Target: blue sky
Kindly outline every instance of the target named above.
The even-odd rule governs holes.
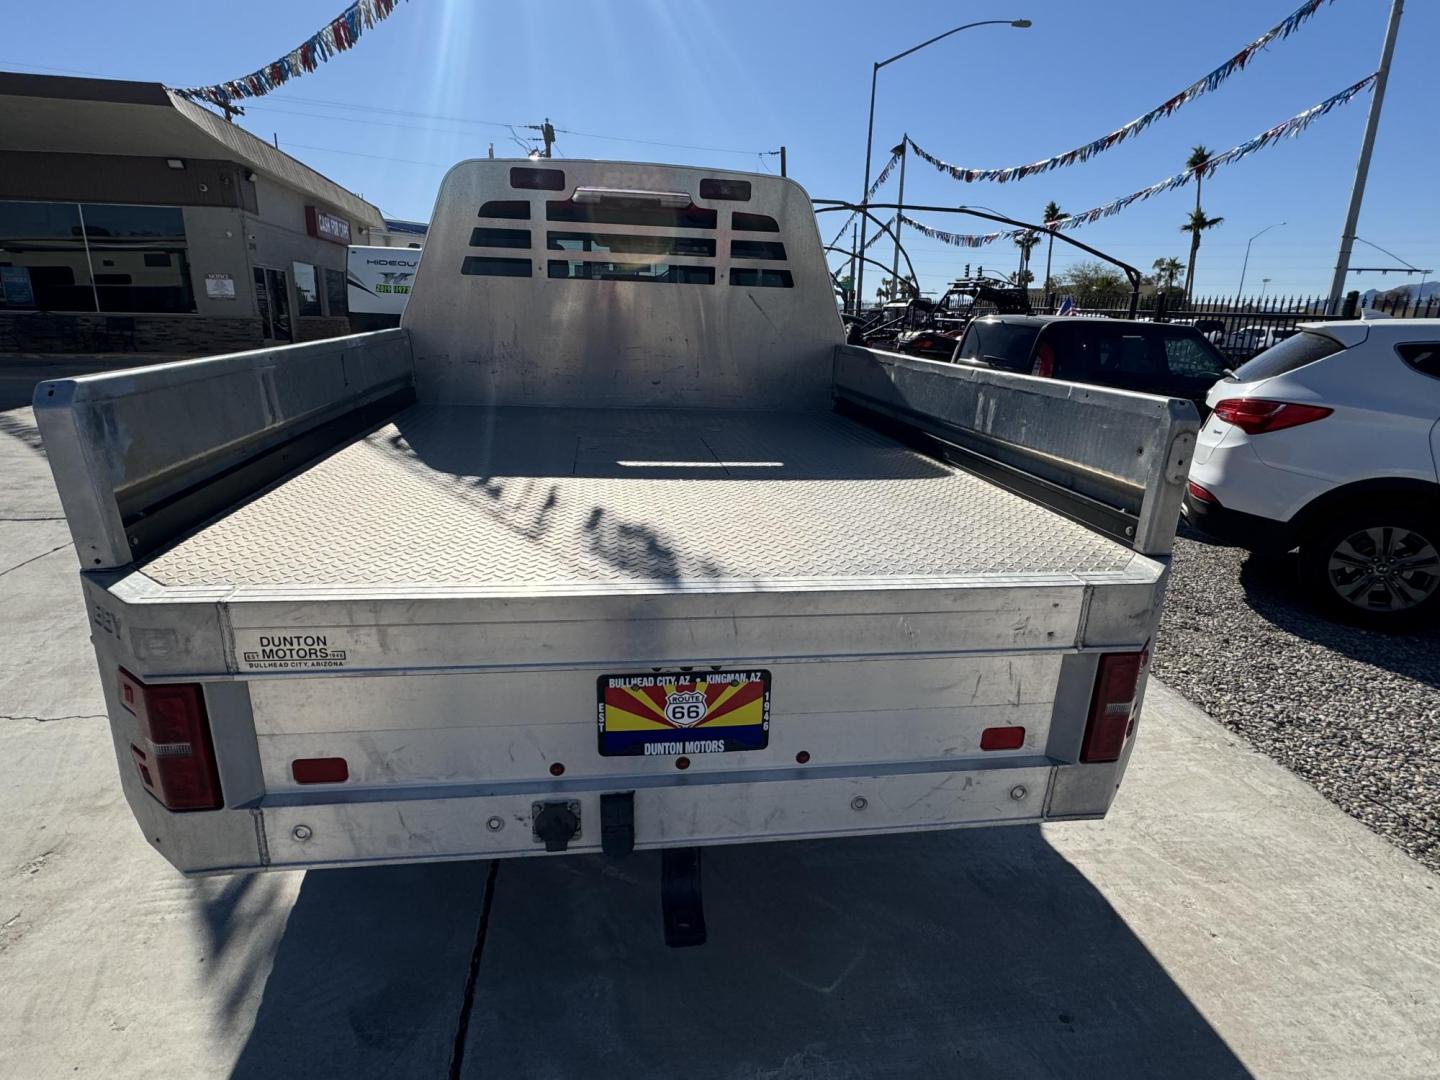
[[[656,160],[758,170],[778,164],[755,153],[787,144],[791,173],[816,197],[856,198],[861,186],[870,65],[959,23],[988,18],[1031,18],[1033,28],[986,27],[964,32],[882,70],[876,116],[876,169],[903,132],[943,159],[977,168],[1019,164],[1061,152],[1116,128],[1195,80],[1293,10],[1300,0],[1213,0],[1203,5],[1164,0],[1001,0],[874,5],[848,0],[551,0],[409,0],[346,53],[252,105],[241,123],[399,217],[428,218],[443,170],[464,157],[521,152],[504,125],[553,120],[563,156]],[[1034,221],[1048,199],[1073,212],[1106,202],[1178,171],[1192,143],[1223,150],[1327,97],[1374,70],[1390,0],[1334,0],[1287,41],[1276,43],[1220,88],[1089,163],[1008,184],[959,184],[914,159],[907,180],[907,202],[982,205]],[[343,0],[253,0],[225,11],[184,0],[124,4],[84,2],[8,6],[0,69],[87,73],[185,86],[238,77],[285,53],[344,7]],[[1246,292],[1268,276],[1270,293],[1322,292],[1327,288],[1368,104],[1368,93],[1290,140],[1226,168],[1204,184],[1204,207],[1226,222],[1206,235],[1197,272],[1198,293],[1235,290],[1248,236],[1281,220],[1252,246]],[[1440,154],[1433,42],[1440,40],[1440,2],[1411,0],[1402,26],[1359,234],[1418,266],[1440,268],[1440,220],[1435,193]],[[1186,187],[1081,230],[1080,238],[1147,269],[1155,257],[1187,255],[1181,224],[1195,196]],[[970,262],[1013,269],[1019,255],[1009,243],[967,252],[913,236],[906,246],[929,290]],[[988,231],[958,216],[915,215],[950,231]],[[1416,278],[1352,276],[1359,288],[1388,287]],[[1355,264],[1387,265],[1388,257],[1361,246]],[[1057,272],[1074,258],[1056,249]]]

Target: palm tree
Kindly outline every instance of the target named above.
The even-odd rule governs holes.
[[[1187,170],[1195,170],[1196,199],[1194,213],[1198,215],[1201,211],[1201,193],[1203,181],[1203,166],[1211,159],[1212,151],[1202,144],[1197,144],[1192,149],[1185,163]],[[1186,278],[1187,290],[1192,287],[1194,276],[1194,266],[1195,254],[1199,244],[1199,233],[1195,231]]]
[[[1191,232],[1191,242],[1186,282],[1187,292],[1193,289],[1194,269],[1202,232],[1219,225],[1223,223],[1223,217],[1208,218],[1199,207],[1191,212],[1187,222],[1180,227],[1181,231]]]
[[[1183,267],[1179,259],[1174,257],[1156,258],[1151,267],[1155,272],[1157,284],[1164,278],[1164,286],[1167,291],[1173,289],[1176,275],[1182,273]]]
[[[1053,251],[1054,224],[1064,219],[1066,216],[1058,205],[1052,200],[1047,203],[1043,210],[1042,223],[1049,227],[1049,241],[1047,249],[1047,260],[1044,287],[1047,292],[1051,289],[1051,262]]]
[[[1027,231],[1015,236],[1014,241],[1021,253],[1020,263],[1016,281],[1023,287],[1028,283],[1027,278],[1033,279],[1033,275],[1029,275],[1028,266],[1032,250],[1038,243],[1040,239],[1039,234],[1033,231]]]

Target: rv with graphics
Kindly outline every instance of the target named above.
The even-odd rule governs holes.
[[[413,285],[421,254],[421,249],[368,246],[351,246],[349,250],[347,279],[349,312],[352,329],[357,332],[392,328],[398,326]]]

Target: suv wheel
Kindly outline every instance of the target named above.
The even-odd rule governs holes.
[[[1440,603],[1440,518],[1411,509],[1381,504],[1347,509],[1301,542],[1299,572],[1316,599],[1333,615],[1377,628],[1405,626],[1434,613]]]

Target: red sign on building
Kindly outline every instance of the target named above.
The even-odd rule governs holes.
[[[306,206],[307,231],[310,236],[348,246],[351,241],[351,233],[350,224],[348,220],[313,206]]]

